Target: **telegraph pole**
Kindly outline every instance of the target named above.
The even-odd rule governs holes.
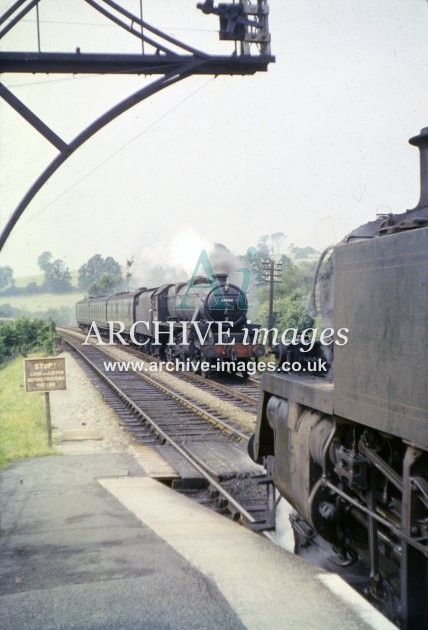
[[[280,276],[282,269],[282,261],[270,258],[262,261],[263,276],[263,280],[269,284],[268,318],[268,344],[271,349],[272,347],[272,330],[274,323],[273,311],[274,291],[274,284],[280,282]]]

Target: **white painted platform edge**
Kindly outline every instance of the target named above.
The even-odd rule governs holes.
[[[130,477],[114,479],[98,479],[99,483],[139,519],[204,575],[212,580],[247,628],[253,630],[279,629],[285,630],[303,627],[307,630],[327,630],[363,629],[388,630],[396,628],[339,578],[333,574],[324,573],[264,538],[178,493],[149,477]]]
[[[387,619],[378,611],[372,606],[356,591],[339,576],[335,574],[327,573],[317,575],[319,580],[329,588],[332,592],[336,594],[353,608],[362,619],[377,630],[397,630],[397,627]]]

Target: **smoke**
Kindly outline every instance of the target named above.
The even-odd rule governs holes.
[[[202,251],[206,251],[211,266],[215,274],[227,274],[230,282],[242,285],[242,273],[237,271],[245,266],[244,259],[234,254],[223,244],[210,242],[200,235],[191,227],[185,227],[170,240],[163,240],[143,248],[140,254],[134,257],[130,270],[131,276],[130,286],[134,289],[141,286],[152,287],[161,286],[162,284],[184,282],[190,279],[195,270]],[[197,275],[206,275],[203,266],[199,265]]]
[[[208,243],[191,227],[185,227],[172,238],[159,240],[143,247],[139,253],[134,256],[134,263],[131,269],[131,287],[135,288],[143,286],[150,287],[155,287],[171,283],[183,282],[190,278],[201,250],[207,247]]]
[[[208,253],[210,262],[215,273],[222,274],[227,274],[230,282],[238,283],[239,284],[242,279],[242,273],[237,270],[244,268],[244,261],[243,257],[235,255],[224,245],[220,243],[214,243],[211,247]]]

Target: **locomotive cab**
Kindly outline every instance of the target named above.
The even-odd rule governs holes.
[[[334,345],[333,367],[327,378],[298,373],[292,374],[279,371],[263,375],[255,435],[249,447],[250,454],[256,461],[264,463],[278,492],[297,510],[291,518],[297,553],[339,573],[346,573],[348,580],[358,585],[378,608],[402,628],[428,628],[428,390],[426,383],[428,356],[428,132],[428,127],[410,141],[421,148],[421,200],[414,210],[363,226],[334,248],[325,273],[323,292],[332,297],[334,330],[344,327],[349,330],[347,345]]]

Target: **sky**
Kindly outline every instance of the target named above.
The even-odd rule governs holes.
[[[428,2],[421,0],[269,0],[274,63],[267,72],[245,77],[191,77],[132,108],[88,141],[56,173],[29,205],[0,255],[0,266],[12,265],[16,277],[38,273],[37,258],[46,249],[75,270],[93,254],[111,255],[123,265],[132,256],[141,269],[156,264],[179,266],[191,273],[201,250],[219,241],[237,254],[242,254],[263,235],[284,232],[287,243],[323,249],[378,213],[401,212],[416,205],[419,197],[419,152],[406,141],[428,124]],[[155,77],[3,74],[3,83],[68,142],[96,117]],[[82,0],[40,0],[41,51],[75,52],[140,52],[139,40],[110,23]],[[4,102],[0,102],[0,224],[4,224],[34,180],[55,156],[57,151]],[[232,54],[231,43],[218,41],[218,18],[198,11],[195,0],[142,0],[145,20],[207,53]],[[35,51],[38,43],[34,10],[1,40],[1,50]],[[122,5],[138,14],[140,0],[120,0]],[[12,0],[0,0],[0,15],[12,4]]]

